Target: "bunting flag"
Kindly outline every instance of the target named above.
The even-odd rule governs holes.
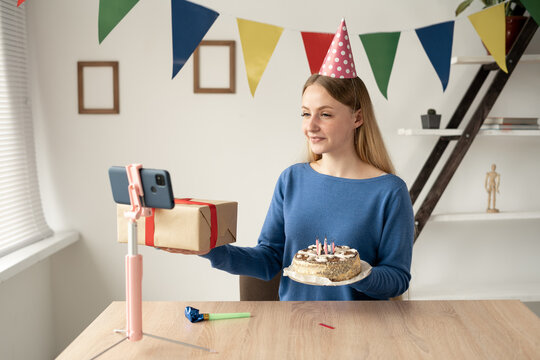
[[[536,23],[540,25],[540,1],[536,0],[520,0],[523,5],[527,10]]]
[[[99,43],[101,43],[112,30],[125,16],[135,5],[140,0],[100,0],[99,5],[98,28]]]
[[[18,8],[23,2],[24,4],[25,0],[24,0],[18,0],[17,5]]]
[[[171,0],[173,64],[172,79],[178,74],[214,23],[219,15],[216,11],[185,0]],[[264,72],[273,54],[284,29],[278,26],[237,18],[238,26],[250,91],[254,95]],[[449,21],[415,29],[420,42],[440,80],[444,91],[448,85],[455,21]],[[388,100],[388,88],[401,32],[361,34],[359,36],[365,50],[378,87],[383,96]],[[505,50],[505,2],[487,8],[468,17],[485,46],[501,69],[507,73]],[[140,0],[99,0],[98,35],[100,44],[136,4]],[[304,46],[311,73],[319,73],[325,59],[334,35],[329,33],[301,32]],[[536,22],[540,23],[540,0],[520,0]],[[18,7],[26,0],[17,0]]]
[[[454,21],[450,21],[416,29],[416,33],[423,47],[441,82],[442,83],[443,91],[446,89],[449,79],[454,28]]]
[[[282,27],[261,23],[243,19],[237,18],[237,22],[241,41],[248,80],[249,85],[252,96],[254,96],[257,86],[274,51],[283,31]]]
[[[388,33],[377,33],[360,35],[361,41],[365,50],[378,87],[385,98],[388,99],[387,94],[387,90],[390,77],[399,40],[401,32],[390,32]]]
[[[174,78],[184,65],[200,43],[207,32],[213,24],[219,15],[219,13],[205,7],[183,0],[171,0],[172,32],[173,60],[173,71],[172,78]]]
[[[310,69],[310,73],[313,74],[318,73],[321,67],[332,41],[334,34],[328,33],[301,32],[302,37],[304,46]]]
[[[506,53],[505,44],[506,38],[505,33],[506,29],[505,14],[505,3],[501,3],[501,4],[487,8],[479,12],[469,15],[468,17],[485,46],[491,54],[495,61],[504,72],[508,72],[506,65]]]

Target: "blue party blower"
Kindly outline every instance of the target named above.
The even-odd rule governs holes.
[[[186,318],[190,320],[190,322],[194,323],[203,321],[208,320],[217,320],[226,319],[243,318],[250,317],[251,313],[247,312],[233,313],[218,313],[214,314],[210,313],[200,313],[198,309],[188,306],[185,309],[185,314]]]

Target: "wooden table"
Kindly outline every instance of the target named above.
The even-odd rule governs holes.
[[[139,342],[122,341],[97,359],[307,359],[350,359],[381,358],[385,359],[420,358],[483,359],[540,358],[540,319],[518,300],[499,301],[392,301],[368,302],[143,302],[143,332],[212,349],[218,353],[212,353],[146,336]],[[125,329],[125,302],[113,302],[60,354],[59,359],[90,359],[123,338],[123,334],[113,333],[113,329]],[[189,305],[205,312],[252,312],[252,318],[209,321],[191,324],[184,316],[184,308]],[[335,328],[323,327],[320,322]]]

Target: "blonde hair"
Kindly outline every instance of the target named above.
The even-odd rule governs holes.
[[[354,137],[355,149],[357,154],[361,160],[387,173],[394,174],[395,171],[383,141],[375,116],[371,100],[369,94],[365,85],[361,79],[357,77],[350,79],[340,79],[314,74],[308,78],[303,88],[302,95],[310,85],[317,84],[323,86],[332,97],[343,104],[351,108],[354,113],[360,108],[363,118],[363,124],[355,129]],[[308,141],[308,161],[311,162],[321,159],[323,155],[313,153],[309,147]]]

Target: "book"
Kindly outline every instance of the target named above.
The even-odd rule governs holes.
[[[515,125],[495,124],[489,124],[487,125],[485,124],[480,127],[480,130],[538,130],[540,129],[540,125],[536,124],[537,125],[523,125],[519,124]]]
[[[538,125],[538,118],[534,117],[487,117],[482,124],[487,125]]]

